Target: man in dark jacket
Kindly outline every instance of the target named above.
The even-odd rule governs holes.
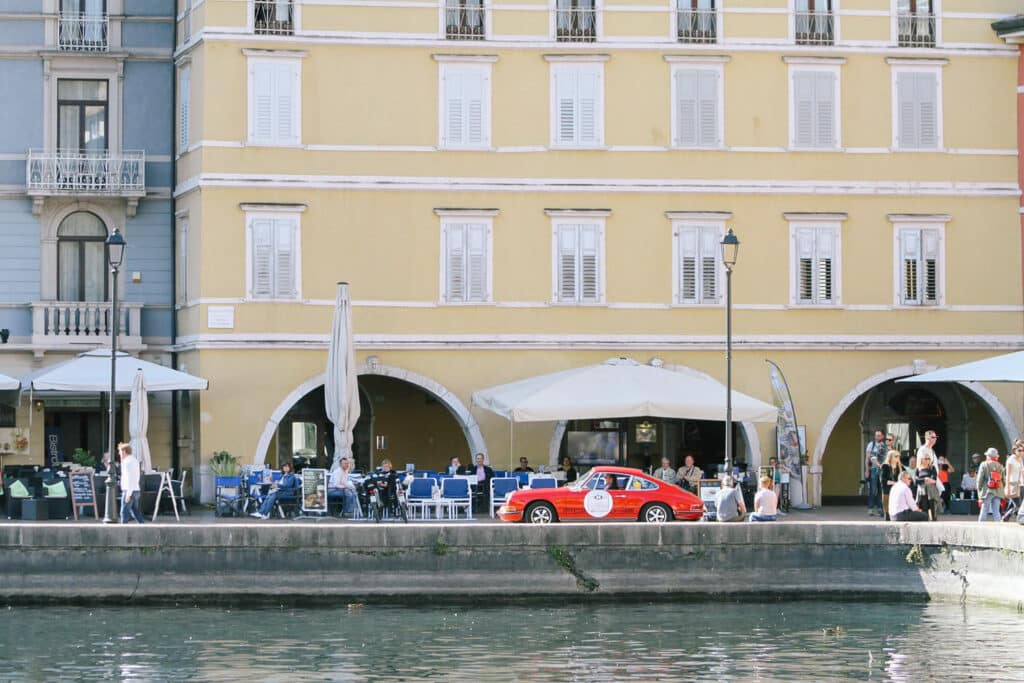
[[[490,482],[494,475],[492,468],[485,463],[485,459],[482,453],[475,454],[475,464],[461,467],[458,473],[462,475],[476,475],[476,487],[473,494],[474,504],[475,511],[479,512],[485,507],[490,495]]]

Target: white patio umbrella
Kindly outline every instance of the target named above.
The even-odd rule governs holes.
[[[1003,382],[1024,383],[1024,350],[1013,353],[992,357],[897,380],[899,382]]]
[[[640,363],[630,359],[614,358],[602,363],[534,377],[482,390],[473,394],[473,404],[502,416],[513,422],[527,422],[648,416],[708,420],[722,420],[725,414],[726,388],[719,382],[693,373],[677,371]],[[775,406],[733,390],[732,395],[734,421],[775,422],[778,410]]]
[[[153,471],[150,451],[147,436],[149,411],[148,406],[148,398],[143,371],[140,369],[136,374],[132,389],[130,402],[129,425],[130,441],[133,453],[139,462],[144,473]]]
[[[20,388],[21,384],[19,380],[0,373],[0,391],[6,391],[17,390]]]
[[[33,375],[28,386],[34,391],[91,392],[110,392],[110,349],[97,349],[79,355],[72,359],[45,369]],[[209,386],[207,380],[131,356],[118,351],[116,367],[116,391],[126,393],[131,392],[137,373],[141,370],[144,376],[147,391],[196,390],[206,390]]]
[[[327,418],[334,424],[334,450],[332,467],[337,467],[342,457],[352,457],[352,432],[360,416],[360,409],[352,330],[351,307],[347,283],[338,283],[335,308],[328,352],[327,375],[325,386],[325,405]]]

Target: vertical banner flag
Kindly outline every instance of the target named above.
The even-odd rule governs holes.
[[[799,482],[802,478],[802,456],[805,451],[805,446],[801,441],[794,408],[788,386],[781,369],[774,362],[766,360],[769,366],[770,378],[774,404],[778,407],[777,430],[778,437],[779,459],[790,471],[791,478]]]

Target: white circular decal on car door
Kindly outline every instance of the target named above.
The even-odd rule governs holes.
[[[602,518],[608,515],[612,511],[613,503],[612,497],[607,491],[601,490],[591,490],[586,495],[584,499],[584,508],[588,515],[597,518]]]

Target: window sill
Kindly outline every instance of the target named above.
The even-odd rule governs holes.
[[[437,303],[441,307],[491,307],[495,306],[495,302],[489,299],[485,301],[467,301],[463,302],[455,301],[448,301],[442,300]]]
[[[438,151],[465,152],[493,152],[497,151],[496,148],[490,145],[472,146],[439,145],[437,148]]]
[[[726,306],[722,302],[712,303],[688,303],[676,302],[669,305],[671,309],[722,309]]]
[[[788,310],[845,310],[847,307],[839,303],[825,303],[821,304],[809,303],[791,303],[785,307]]]
[[[589,146],[561,145],[552,144],[547,147],[547,151],[609,151],[610,147],[602,144]]]
[[[938,154],[944,154],[949,152],[945,147],[930,148],[908,148],[894,147],[890,150],[894,153]]]
[[[307,147],[301,143],[288,143],[262,142],[250,140],[244,143],[243,147],[273,148],[296,149],[304,149]]]
[[[727,147],[723,145],[707,146],[689,146],[673,145],[667,148],[672,151],[728,151]]]
[[[550,307],[570,308],[608,308],[609,304],[606,302],[570,302],[554,301],[547,302]]]
[[[251,296],[247,296],[243,303],[266,304],[303,304],[307,303],[300,297],[292,298],[255,298]]]
[[[799,147],[791,144],[786,150],[787,152],[800,153],[808,153],[806,152],[815,153],[842,153],[847,152],[845,148],[837,146],[827,147]]]

